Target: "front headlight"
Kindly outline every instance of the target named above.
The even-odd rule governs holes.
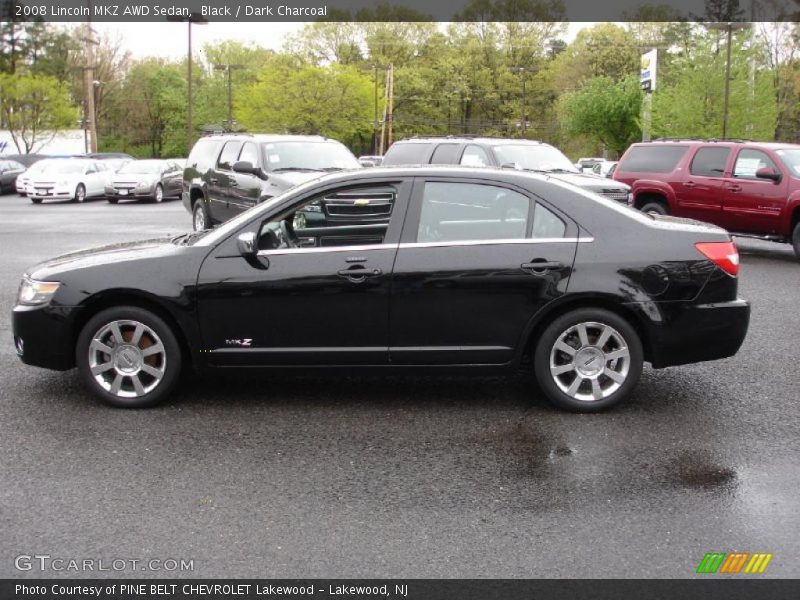
[[[48,303],[60,286],[60,282],[50,282],[33,280],[26,277],[21,282],[18,295],[18,303],[22,305],[34,306]]]
[[[145,188],[150,186],[152,182],[148,180],[140,180],[137,184],[136,188]]]

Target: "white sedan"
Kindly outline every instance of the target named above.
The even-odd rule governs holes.
[[[27,186],[26,191],[32,202],[38,204],[47,199],[69,200],[78,202],[82,202],[87,198],[103,196],[106,185],[113,174],[101,160],[76,158],[48,161],[47,165],[35,175]]]

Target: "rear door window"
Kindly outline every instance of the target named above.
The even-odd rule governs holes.
[[[724,173],[725,168],[730,152],[730,148],[724,147],[704,147],[699,149],[692,160],[690,167],[690,174],[705,177],[722,177]]]
[[[631,172],[668,173],[674,170],[676,166],[688,149],[688,145],[643,145],[632,148],[619,166],[617,170]]]
[[[458,158],[459,144],[439,144],[435,150],[431,158],[430,164],[443,164],[447,165],[458,164]]]
[[[492,185],[450,182],[427,182],[424,189],[417,238],[417,242],[442,242],[517,239],[524,239],[531,205],[530,199],[515,191]]]

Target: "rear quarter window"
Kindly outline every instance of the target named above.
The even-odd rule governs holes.
[[[217,140],[201,139],[194,146],[187,160],[186,164],[187,168],[193,168],[202,173],[212,168],[215,164],[219,149],[222,142]]]
[[[617,170],[623,172],[666,173],[672,172],[678,163],[688,150],[689,146],[681,145],[660,146],[652,145],[638,146],[631,148],[627,155],[620,163]]]
[[[400,144],[395,144],[391,146],[384,157],[382,166],[397,165],[409,165],[426,164],[431,145],[427,143],[404,143]]]

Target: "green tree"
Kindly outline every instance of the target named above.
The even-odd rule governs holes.
[[[718,49],[718,37],[715,33],[697,34],[693,48],[687,54],[674,61],[669,77],[660,81],[653,97],[653,135],[665,137],[701,137],[714,138],[722,136],[726,54],[724,44]],[[731,75],[729,99],[729,137],[774,140],[778,109],[773,72],[762,64],[763,49],[753,42],[748,31],[735,36],[731,51]]]
[[[66,85],[53,77],[36,75],[0,74],[0,107],[5,125],[8,129],[17,148],[20,153],[36,152],[60,132],[74,125],[79,115],[77,108],[73,105]]]
[[[632,143],[641,138],[640,116],[642,103],[642,93],[639,87],[638,77],[629,77],[616,83],[606,75],[589,79],[578,91],[565,93],[559,100],[559,117],[567,135],[585,135],[600,142],[619,155]]]
[[[327,68],[312,66],[293,68],[272,65],[261,72],[257,83],[241,91],[235,114],[240,123],[249,130],[293,134],[316,134],[328,136],[354,146],[362,145],[371,133],[371,124],[373,105],[373,85],[369,74],[349,66],[333,65]]]

